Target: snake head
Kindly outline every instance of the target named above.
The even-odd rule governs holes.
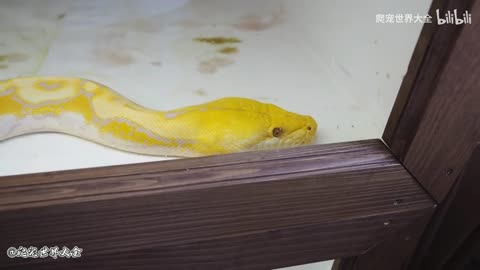
[[[264,103],[249,99],[232,97],[221,99],[190,108],[189,109],[197,112],[193,114],[186,114],[185,117],[195,117],[188,121],[190,130],[196,130],[198,143],[194,145],[195,151],[204,154],[217,154],[283,148],[309,144],[314,140],[317,128],[315,120],[311,117],[290,112],[275,105]]]
[[[256,145],[253,145],[252,149],[256,150],[284,148],[304,145],[312,143],[316,136],[317,127],[317,123],[311,116],[303,115],[291,112],[272,104],[263,104],[267,117],[268,115],[269,125],[267,131],[263,139],[259,141]]]

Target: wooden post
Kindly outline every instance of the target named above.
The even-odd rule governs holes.
[[[459,213],[467,213],[478,216],[473,207],[462,200],[459,196],[466,197],[451,191],[457,179],[462,187],[468,180],[459,177],[465,170],[469,160],[477,160],[471,154],[480,138],[480,57],[478,53],[480,49],[480,20],[472,17],[472,24],[456,25],[443,25],[433,24],[425,25],[387,125],[383,138],[389,148],[415,178],[439,204],[439,209],[431,220],[427,217],[399,233],[398,242],[393,239],[387,240],[385,245],[354,258],[349,258],[340,270],[355,269],[442,269],[451,254],[455,253],[447,243],[457,247],[478,223],[471,220],[459,219]],[[442,14],[447,10],[455,10],[461,15],[466,9],[471,14],[480,14],[480,1],[434,1],[429,12],[435,19],[435,9],[440,9]],[[464,221],[464,225],[455,227],[458,231],[446,234],[454,228],[451,224]],[[479,188],[470,183],[470,191],[475,190],[476,196],[480,196]],[[412,234],[416,236],[409,243],[401,238]],[[456,210],[450,207],[450,202],[463,201],[456,206]],[[432,260],[425,257],[430,253]]]

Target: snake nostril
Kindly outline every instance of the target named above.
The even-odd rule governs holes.
[[[307,130],[311,130],[313,128],[311,126],[307,126]]]

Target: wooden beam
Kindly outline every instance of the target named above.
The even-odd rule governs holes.
[[[430,265],[417,268],[425,255],[432,249],[431,244],[444,217],[445,197],[450,191],[458,175],[463,169],[474,146],[480,136],[480,103],[479,58],[477,54],[480,48],[478,44],[479,20],[472,18],[474,25],[439,25],[436,20],[436,10],[439,9],[441,14],[455,10],[461,15],[466,9],[472,14],[480,12],[479,3],[472,0],[434,0],[429,11],[434,20],[432,24],[425,24],[414,52],[407,72],[383,135],[383,139],[392,152],[419,182],[440,203],[440,209],[429,222],[428,217],[404,230],[377,247],[360,256],[336,261],[337,270],[388,269],[396,270],[411,269],[438,269]]]
[[[405,75],[382,137],[385,142],[399,159],[403,161],[413,139],[419,127],[421,121],[424,116],[426,108],[435,91],[442,72],[449,58],[456,40],[461,32],[463,26],[450,24],[444,25],[438,25],[436,18],[436,10],[439,9],[442,15],[447,11],[452,11],[456,8],[460,14],[471,6],[473,0],[434,0],[429,10],[428,14],[433,17],[433,22],[429,24],[424,24],[409,64],[406,75]]]
[[[421,50],[426,47],[425,57],[419,59],[413,58],[411,66],[419,66],[418,70],[409,70],[408,80],[404,82],[401,89],[388,126],[384,134],[384,140],[393,152],[403,163],[408,170],[437,201],[442,202],[465,165],[474,145],[475,141],[480,140],[480,86],[480,38],[478,34],[480,30],[480,20],[473,15],[472,24],[448,25],[425,26],[425,30],[433,28],[434,33],[428,45],[419,42],[417,49]],[[461,15],[467,8],[470,14],[480,13],[480,2],[469,0],[454,1],[437,1],[436,4],[443,6],[441,13],[447,10],[452,11],[456,8]]]
[[[276,151],[267,151],[109,167],[93,169],[4,177],[0,179],[0,250],[6,251],[8,247],[31,246],[37,247],[50,246],[69,247],[78,246],[84,250],[81,259],[29,259],[0,257],[0,268],[13,269],[56,269],[60,268],[125,269],[248,269],[269,269],[361,254],[402,228],[431,212],[434,203],[417,183],[378,139],[357,142],[310,146]]]
[[[404,164],[417,179],[432,195],[436,200],[441,201],[445,198],[455,181],[463,170],[475,146],[475,142],[480,140],[480,57],[478,53],[480,49],[480,18],[474,18],[471,25],[465,25],[453,48],[449,59],[440,75],[435,93],[431,98],[422,121],[405,158]],[[470,9],[471,14],[480,14],[480,1],[476,1]]]
[[[359,256],[336,260],[333,264],[338,267],[332,270],[381,270],[385,269],[394,270],[403,270],[410,269],[410,262],[415,255],[417,244],[420,240],[424,231],[424,229],[428,224],[434,211],[434,209],[413,223],[401,229],[387,239],[379,243],[363,254]],[[436,269],[434,268],[424,268],[427,269]]]
[[[452,266],[457,265],[463,260],[457,258],[470,252],[468,245],[469,239],[480,226],[480,218],[477,207],[480,203],[480,198],[479,194],[480,190],[480,144],[477,145],[464,171],[455,185],[448,197],[440,207],[437,213],[432,220],[423,238],[419,249],[413,264],[412,269],[442,269],[446,270],[451,269],[464,269],[459,267]]]

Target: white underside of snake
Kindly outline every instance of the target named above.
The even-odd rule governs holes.
[[[312,117],[289,112],[272,104],[263,103],[250,99],[233,97],[225,98],[202,104],[166,111],[153,110],[134,103],[108,87],[96,82],[79,78],[55,77],[22,77],[0,81],[0,141],[26,134],[42,132],[57,132],[71,135],[121,150],[142,154],[168,156],[198,156],[297,146],[310,143],[315,137],[317,125]]]

